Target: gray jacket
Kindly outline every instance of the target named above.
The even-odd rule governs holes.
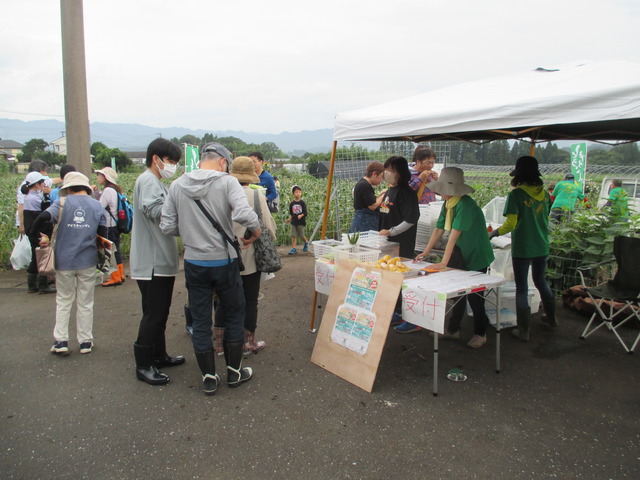
[[[151,280],[153,275],[160,276],[176,276],[179,271],[179,264],[177,243],[176,239],[165,235],[160,230],[159,225],[162,208],[168,192],[166,186],[148,169],[139,176],[135,183],[133,207],[134,211],[130,258],[131,278],[139,280]]]
[[[247,201],[246,195],[238,180],[226,173],[213,170],[196,170],[185,174],[171,184],[168,196],[162,210],[160,228],[165,235],[181,236],[185,251],[184,260],[220,260],[237,257],[235,250],[229,245],[222,235],[214,228],[195,203],[196,199],[200,200],[207,211],[221,226],[230,238],[234,237],[232,222],[235,222],[250,230],[258,229],[259,225],[258,217]]]

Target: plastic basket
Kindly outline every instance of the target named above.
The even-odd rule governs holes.
[[[368,248],[362,248],[357,245],[343,245],[334,249],[335,255],[335,263],[337,264],[344,260],[349,260],[366,263],[367,262],[373,262],[379,259],[380,254],[380,250],[376,250]]]
[[[379,232],[374,230],[369,230],[371,231],[365,231],[359,232],[358,243],[358,244],[364,241],[377,237],[379,237]],[[353,236],[355,234],[349,234],[343,233],[342,236],[342,243],[345,244],[350,244],[350,243],[348,239],[348,235],[352,235]]]
[[[312,245],[314,252],[315,257],[318,258],[323,257],[330,253],[334,252],[335,248],[344,245],[343,243],[337,240],[333,239],[325,239],[323,240],[319,240],[312,242]]]

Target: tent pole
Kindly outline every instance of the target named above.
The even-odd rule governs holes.
[[[327,223],[329,211],[332,189],[332,185],[334,173],[335,162],[337,147],[337,141],[334,141],[332,147],[330,166],[327,185],[327,191],[325,201],[320,239],[325,239]],[[318,292],[314,290],[314,295],[311,319],[309,328],[310,332],[315,333],[315,319],[317,304],[317,298]]]

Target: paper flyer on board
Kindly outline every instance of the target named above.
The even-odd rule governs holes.
[[[369,272],[364,268],[356,267],[353,271],[345,299],[345,303],[338,308],[335,322],[331,337],[332,341],[363,355],[366,353],[376,320],[376,316],[372,311],[376,295],[381,282],[381,273],[373,271]]]

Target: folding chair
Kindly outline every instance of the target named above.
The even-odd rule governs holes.
[[[619,236],[614,238],[614,259],[583,267],[577,269],[581,280],[583,289],[593,301],[596,309],[589,321],[580,338],[584,339],[599,329],[604,326],[615,335],[627,353],[633,353],[640,340],[640,332],[637,336],[630,349],[617,331],[630,320],[634,318],[640,322],[639,296],[640,292],[640,238]],[[591,288],[586,285],[583,273],[596,267],[614,262],[617,264],[617,270],[613,279],[603,284]],[[614,312],[614,302],[625,305]]]

